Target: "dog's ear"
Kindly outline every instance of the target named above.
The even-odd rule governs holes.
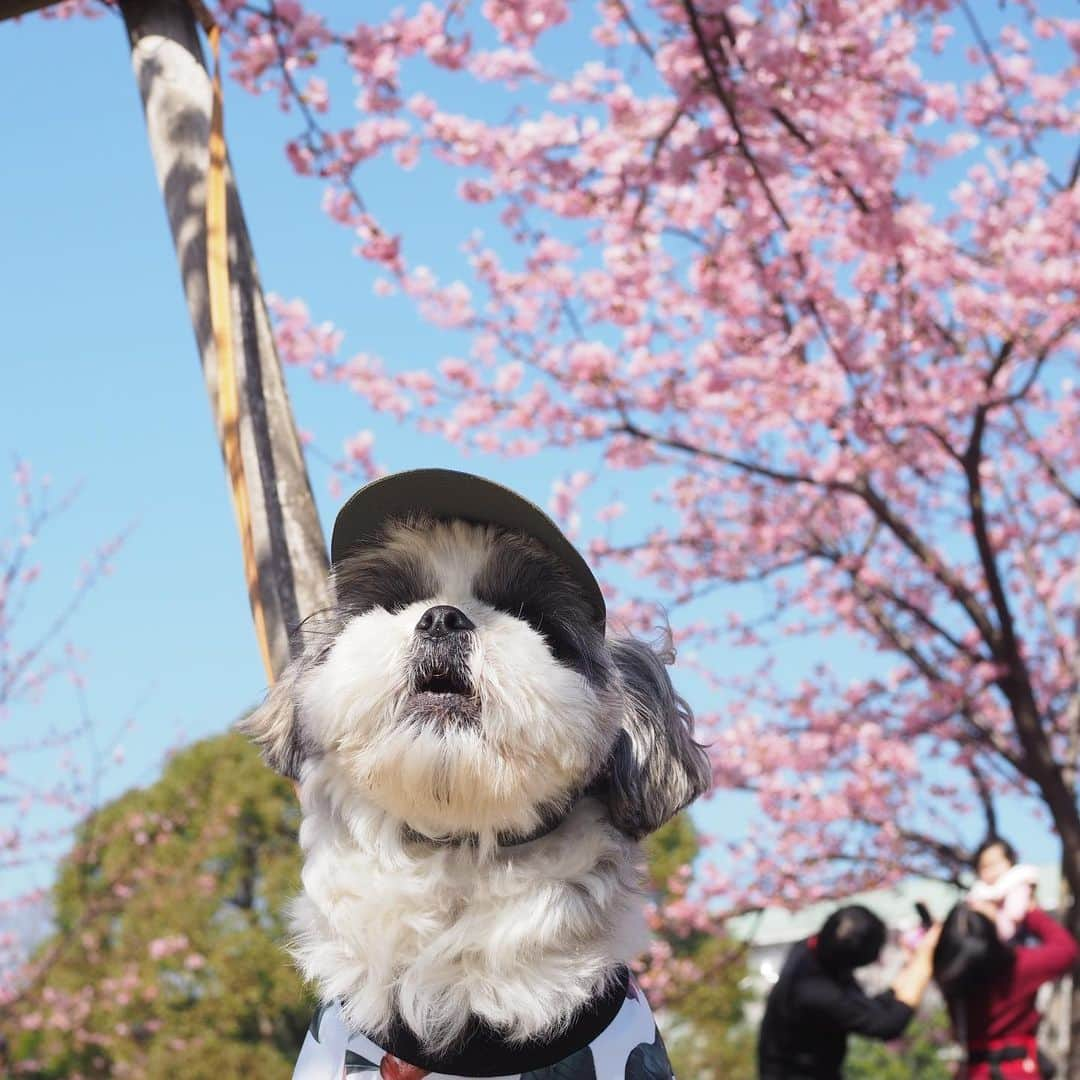
[[[293,671],[300,661],[294,660],[270,689],[262,703],[236,724],[237,730],[255,742],[267,764],[276,771],[293,780],[299,779],[299,771],[305,755],[298,714],[298,707],[294,696],[297,675]]]
[[[276,771],[293,780],[298,780],[302,763],[310,753],[310,747],[304,736],[299,714],[299,684],[305,674],[324,659],[328,651],[329,620],[321,613],[322,618],[307,620],[295,639],[300,649],[268,692],[262,704],[237,723],[236,728],[259,746],[265,762]]]
[[[711,769],[705,749],[693,740],[693,716],[688,704],[675,692],[661,655],[645,643],[624,638],[610,643],[611,655],[622,683],[625,712],[622,726],[609,759],[605,788],[612,823],[622,832],[637,840],[656,830],[710,787]]]

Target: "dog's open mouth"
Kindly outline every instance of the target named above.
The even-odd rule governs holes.
[[[434,670],[417,673],[412,697],[408,707],[408,713],[412,720],[422,726],[432,726],[441,731],[474,726],[480,721],[480,702],[466,671],[451,666],[442,670]]]
[[[404,710],[411,721],[423,727],[432,727],[444,731],[478,724],[481,710],[480,698],[470,673],[467,653],[456,643],[438,643],[418,650],[414,657],[412,692]]]
[[[422,676],[417,680],[416,689],[418,693],[441,695],[453,695],[464,696],[472,694],[472,688],[466,676],[462,673],[452,671],[436,672]]]

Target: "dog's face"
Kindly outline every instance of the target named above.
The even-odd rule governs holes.
[[[355,784],[384,809],[426,833],[532,826],[538,808],[561,801],[588,780],[615,738],[615,721],[608,699],[612,676],[602,634],[575,589],[540,548],[465,523],[417,523],[392,529],[381,546],[363,549],[337,566],[334,588],[343,625],[324,657],[302,680],[298,697],[304,734],[319,752],[335,754]]]
[[[640,643],[611,643],[578,587],[556,559],[528,538],[465,523],[418,519],[389,528],[380,544],[364,546],[335,566],[335,609],[309,627],[307,648],[245,725],[279,770],[297,776],[306,757],[330,758],[335,771],[354,791],[427,836],[530,830],[589,786],[606,794],[615,824],[633,836],[650,832],[703,790],[709,781],[705,755],[691,739],[689,712],[674,692],[660,659]]]

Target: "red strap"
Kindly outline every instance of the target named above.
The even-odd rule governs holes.
[[[385,1055],[380,1064],[380,1080],[419,1080],[430,1075],[429,1071],[404,1062],[397,1058],[390,1055]]]

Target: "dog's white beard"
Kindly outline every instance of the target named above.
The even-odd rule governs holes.
[[[352,783],[326,760],[308,768],[302,786],[305,816],[300,839],[305,852],[304,893],[293,909],[294,955],[305,976],[315,982],[324,1000],[342,999],[348,1023],[378,1038],[397,1012],[424,1044],[437,1051],[453,1044],[473,1015],[483,1019],[515,1041],[557,1031],[600,987],[607,973],[645,949],[647,932],[641,910],[635,845],[611,828],[601,805],[585,799],[557,831],[527,845],[490,853],[473,847],[433,848],[401,842],[399,824],[369,803],[350,798],[351,811],[343,816],[333,805]]]

